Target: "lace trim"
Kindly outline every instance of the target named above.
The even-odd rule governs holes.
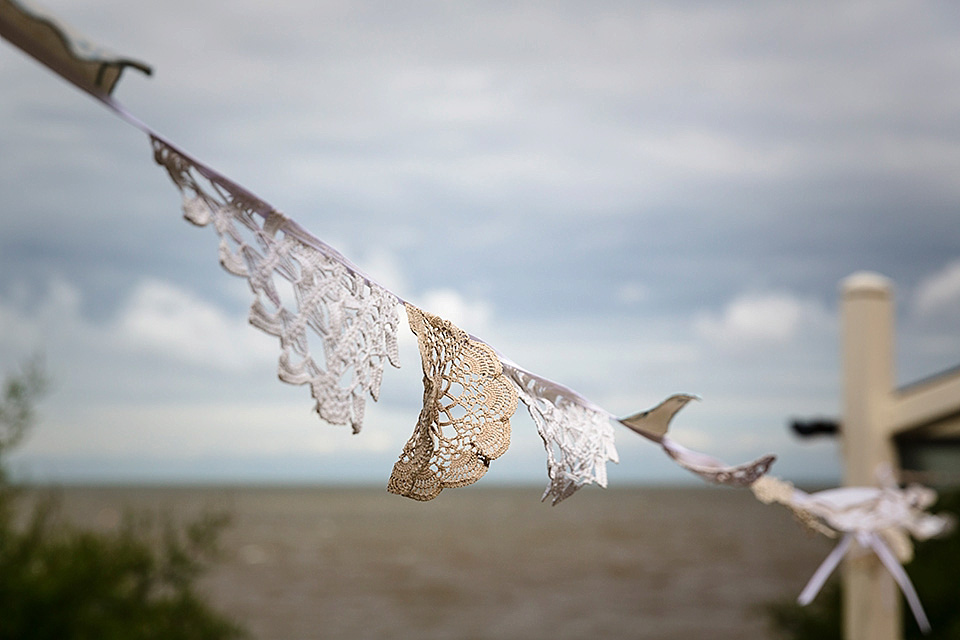
[[[200,227],[212,224],[220,238],[219,255],[222,266],[229,272],[247,279],[256,298],[250,308],[250,324],[280,339],[281,351],[277,372],[281,380],[293,384],[310,386],[319,417],[333,424],[350,424],[355,434],[362,428],[366,395],[377,400],[385,361],[399,367],[397,339],[398,315],[396,297],[320,247],[305,244],[291,229],[286,218],[250,193],[195,164],[156,137],[153,141],[156,162],[164,166],[182,193],[184,218]]]
[[[484,343],[474,340],[450,322],[408,304],[406,308],[411,330],[417,336],[424,375],[423,407],[413,434],[394,467],[387,487],[390,492],[422,501],[432,500],[445,488],[461,487],[474,483],[485,474],[491,461],[505,453],[510,443],[510,418],[516,410],[518,397],[515,388],[503,374],[502,366],[493,349]]]
[[[750,486],[765,474],[776,460],[776,456],[771,454],[765,455],[753,461],[734,466],[728,465],[722,461],[709,455],[688,449],[675,442],[667,436],[663,436],[661,446],[670,457],[682,467],[694,473],[709,482],[741,488]]]
[[[583,406],[574,400],[577,396],[556,384],[507,364],[504,370],[518,387],[520,396],[536,425],[547,453],[547,467],[550,481],[542,497],[544,501],[549,497],[553,506],[569,497],[582,486],[595,482],[603,487],[607,486],[606,461],[619,462],[615,441],[615,432],[607,413]]]

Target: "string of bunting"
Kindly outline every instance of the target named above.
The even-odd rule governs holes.
[[[618,462],[613,423],[619,423],[657,444],[681,466],[711,482],[746,487],[767,472],[776,457],[770,455],[733,467],[711,456],[684,448],[666,435],[674,414],[696,396],[675,395],[654,408],[621,419],[572,390],[518,366],[485,342],[383,287],[336,250],[245,188],[180,149],[123,108],[111,95],[123,71],[131,67],[150,74],[150,67],[112,53],[82,38],[51,16],[20,0],[0,0],[0,34],[149,136],[155,161],[164,167],[181,193],[183,216],[198,227],[213,227],[219,238],[219,260],[225,270],[248,281],[254,297],[248,319],[253,326],[280,339],[278,377],[286,383],[309,386],[319,417],[328,422],[361,430],[367,396],[377,400],[386,364],[399,367],[397,335],[401,305],[418,343],[423,369],[423,406],[413,432],[394,467],[387,486],[391,492],[425,502],[437,496],[443,489],[474,484],[510,446],[511,418],[521,401],[527,408],[545,445],[549,482],[542,499],[557,504],[588,483],[607,484],[606,462]]]

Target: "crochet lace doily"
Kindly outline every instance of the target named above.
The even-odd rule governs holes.
[[[565,388],[515,367],[507,365],[505,371],[517,385],[520,396],[536,425],[546,450],[549,482],[541,500],[550,498],[553,506],[570,496],[583,485],[595,482],[606,488],[607,483],[606,461],[618,462],[614,430],[608,413],[587,407],[575,401],[577,396]]]
[[[199,226],[213,225],[220,239],[219,254],[221,265],[229,272],[247,279],[255,297],[250,310],[249,323],[280,339],[279,379],[292,384],[309,385],[320,417],[333,424],[350,424],[355,433],[361,430],[367,394],[377,400],[385,361],[399,367],[397,340],[397,298],[359,273],[335,251],[300,231],[294,223],[245,190],[214,174],[205,174],[201,165],[195,164],[156,137],[153,141],[156,162],[164,166],[182,193],[184,218]]]
[[[408,304],[406,308],[411,329],[417,337],[423,368],[423,406],[415,429],[393,469],[388,485],[388,491],[422,501],[431,500],[444,489],[472,484],[485,474],[491,462],[507,450],[510,440],[510,418],[516,410],[518,399],[516,390],[503,373],[502,366],[494,350],[484,343],[474,340],[450,322]]]

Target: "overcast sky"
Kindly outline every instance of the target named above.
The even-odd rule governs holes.
[[[480,336],[525,368],[571,386],[615,414],[631,414],[681,390],[702,396],[674,422],[676,441],[737,463],[771,451],[780,455],[773,472],[788,479],[838,480],[840,466],[836,441],[799,442],[787,430],[789,418],[839,415],[838,282],[857,270],[875,270],[891,278],[897,290],[898,380],[902,384],[960,364],[960,6],[954,3],[530,2],[260,2],[49,0],[44,5],[93,40],[155,67],[151,79],[128,70],[114,96],[162,134],[285,212],[400,295]],[[153,158],[146,137],[9,45],[0,41],[0,363],[7,372],[40,350],[55,381],[33,435],[15,458],[18,477],[35,480],[385,482],[419,413],[421,371],[415,343],[404,327],[400,369],[385,372],[381,402],[370,403],[361,435],[313,416],[309,391],[276,380],[277,341],[246,325],[249,289],[218,266],[215,234],[182,221],[178,193]],[[610,483],[697,481],[625,428],[616,433],[621,462],[610,469]],[[524,409],[513,420],[513,446],[481,482],[547,482],[544,449]]]

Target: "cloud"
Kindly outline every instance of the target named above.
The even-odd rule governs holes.
[[[47,282],[46,287],[40,291],[33,290],[25,285],[15,284],[9,294],[0,300],[0,352],[6,358],[23,358],[26,353],[49,349],[59,350],[70,347],[80,347],[101,341],[96,328],[82,318],[82,293],[76,285],[59,278],[54,278]]]
[[[116,329],[120,339],[128,346],[186,362],[228,369],[243,368],[277,355],[276,339],[261,334],[250,326],[243,317],[230,317],[217,307],[169,283],[148,279],[138,284],[116,319]]]
[[[957,335],[958,319],[960,315],[960,259],[953,259],[920,278],[915,288],[906,295],[904,322],[899,324],[896,339],[899,354],[898,371],[902,380],[912,380],[924,378],[936,372],[954,368],[960,358]]]
[[[400,259],[392,252],[385,248],[374,246],[363,259],[358,261],[358,266],[379,284],[397,295],[404,296],[408,287],[407,279]]]
[[[422,297],[423,301],[423,309],[448,320],[464,330],[475,335],[483,333],[493,315],[492,305],[484,300],[470,300],[460,293],[452,289],[435,289],[426,292]]]
[[[923,279],[917,287],[913,300],[914,311],[921,317],[927,317],[935,315],[946,310],[957,310],[960,305],[960,259],[951,262],[937,272]]]
[[[805,327],[820,325],[826,321],[826,312],[815,302],[801,299],[787,293],[766,293],[762,294],[745,294],[737,297],[728,303],[720,313],[702,313],[694,320],[694,330],[700,337],[713,346],[724,350],[745,351],[771,346],[788,344],[795,340]]]
[[[650,287],[638,282],[624,282],[616,289],[616,295],[617,301],[624,305],[629,306],[635,305],[645,301],[650,296]]]
[[[311,411],[309,401],[286,403],[258,402],[150,404],[100,404],[68,410],[58,407],[48,413],[44,425],[33,434],[24,448],[24,454],[31,456],[68,456],[72,454],[97,455],[111,457],[152,455],[169,458],[209,455],[275,455],[297,453],[334,454],[338,452],[366,451],[376,453],[399,451],[404,439],[403,431],[391,434],[382,429],[368,428],[358,436],[351,433],[349,427],[327,424]],[[371,406],[368,422],[401,422],[399,418],[383,407]]]
[[[39,342],[42,332],[40,327],[27,316],[21,308],[12,301],[0,300],[0,341],[3,347],[3,351],[12,350],[17,351],[24,349],[29,350],[35,348]]]
[[[275,338],[264,335],[247,324],[246,308],[232,316],[220,308],[170,283],[150,278],[139,281],[113,315],[87,314],[84,308],[90,304],[78,286],[61,278],[53,278],[40,293],[16,289],[0,301],[0,353],[11,358],[22,358],[24,354],[41,349],[57,359],[76,357],[89,359],[94,353],[99,361],[108,354],[117,355],[125,352],[150,353],[166,361],[211,367],[233,371],[276,359],[278,352]]]
[[[310,409],[309,402],[243,402],[158,403],[104,403],[79,407],[62,405],[45,408],[42,422],[11,458],[11,468],[18,478],[29,481],[128,481],[132,478],[154,481],[334,481],[385,481],[416,419],[416,411],[398,411],[378,403],[369,404],[363,433],[354,435],[347,426],[323,423]]]
[[[646,136],[639,148],[650,157],[648,161],[651,169],[671,168],[682,172],[676,179],[692,176],[702,178],[715,175],[731,177],[758,178],[782,173],[789,165],[791,155],[782,149],[770,149],[751,143],[748,139],[716,130],[694,130],[687,126],[665,135]]]

